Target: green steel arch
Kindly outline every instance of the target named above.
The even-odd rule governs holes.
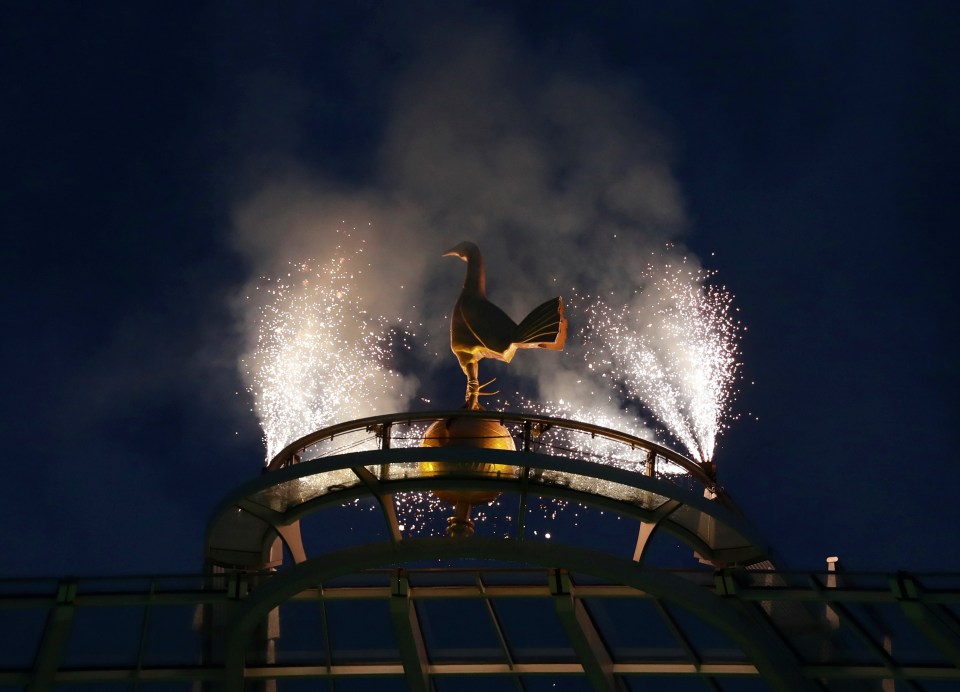
[[[240,692],[244,687],[245,653],[257,626],[272,609],[303,591],[332,578],[370,568],[409,563],[433,558],[498,560],[552,567],[559,564],[572,571],[595,576],[643,591],[681,607],[720,631],[743,649],[771,689],[787,692],[820,689],[806,677],[796,658],[769,624],[749,607],[733,599],[726,599],[677,576],[644,567],[634,562],[583,549],[473,537],[467,541],[432,537],[422,539],[364,545],[345,549],[300,564],[265,581],[238,608],[229,626],[224,660],[225,684],[228,692]],[[403,656],[407,682],[411,690],[428,690],[426,666],[412,651]],[[605,674],[602,662],[596,659],[583,665],[593,688],[599,690],[617,690],[611,675]],[[393,598],[402,599],[402,592]]]
[[[521,504],[512,528],[512,537],[523,541],[526,499],[534,495],[604,508],[641,522],[636,542],[629,546],[633,558],[639,560],[653,533],[661,528],[716,565],[748,565],[769,559],[769,551],[705,467],[652,442],[600,426],[548,417],[468,411],[379,416],[336,425],[310,434],[289,445],[274,458],[262,476],[241,486],[222,501],[208,527],[207,558],[211,564],[240,568],[270,564],[269,553],[278,536],[283,538],[297,562],[307,559],[299,542],[298,520],[324,508],[362,497],[372,497],[380,504],[387,530],[394,541],[404,540],[397,522],[393,498],[396,493],[437,490],[477,490],[519,494]],[[434,421],[447,417],[484,418],[515,426],[519,451],[456,447],[397,447],[399,426]],[[328,453],[303,462],[300,458],[316,451],[317,443],[356,434],[368,434],[367,442],[380,448],[360,452]],[[546,445],[543,438],[556,433],[581,435],[586,444],[580,450]],[[472,473],[476,464],[491,464],[512,471],[495,476]],[[424,469],[423,462],[442,462],[447,470],[441,477]],[[679,475],[654,475],[658,465],[669,464]],[[626,455],[641,472],[609,465],[621,462]],[[605,445],[600,462],[589,460],[599,445]]]

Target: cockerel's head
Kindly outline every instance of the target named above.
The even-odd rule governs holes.
[[[469,262],[471,258],[479,257],[479,249],[477,245],[468,241],[463,241],[443,254],[444,257],[448,256],[457,257],[466,262]]]

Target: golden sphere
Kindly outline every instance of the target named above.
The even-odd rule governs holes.
[[[472,417],[455,417],[434,422],[425,433],[421,441],[421,447],[459,447],[516,451],[515,443],[508,429],[495,420]],[[424,461],[421,465],[421,475],[427,477],[437,477],[449,475],[512,476],[516,475],[516,467],[508,465],[484,463],[459,463]],[[500,492],[480,491],[434,491],[439,500],[455,505],[461,503],[476,504],[490,502],[498,496]]]

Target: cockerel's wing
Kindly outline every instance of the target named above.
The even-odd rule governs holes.
[[[558,297],[547,301],[535,308],[520,324],[517,329],[516,343],[519,348],[541,347],[556,350],[561,350],[565,342],[567,331],[567,321],[563,311],[562,299]]]
[[[463,294],[454,311],[451,336],[454,351],[460,350],[477,352],[481,350],[502,355],[509,350],[515,339],[517,326],[510,317],[494,304],[483,298]]]

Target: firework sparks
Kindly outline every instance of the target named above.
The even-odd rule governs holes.
[[[724,289],[705,284],[712,274],[701,270],[692,270],[684,265],[649,270],[648,284],[632,304],[616,310],[597,298],[590,307],[589,331],[593,337],[587,351],[588,367],[599,371],[624,390],[628,396],[641,402],[696,459],[706,463],[713,458],[717,437],[721,431],[734,393],[734,385],[739,369],[739,347],[740,325],[731,314],[732,296]]]
[[[285,277],[261,278],[248,300],[256,303],[257,338],[252,350],[242,361],[257,415],[263,428],[268,460],[291,441],[334,422],[388,411],[407,394],[406,378],[386,365],[394,348],[408,346],[395,340],[408,335],[398,320],[391,321],[370,312],[355,288],[355,281],[363,271],[362,244],[355,251],[338,247],[335,255],[323,262],[307,261],[290,263]]]
[[[565,428],[550,429],[541,435],[539,451],[549,454],[572,454],[576,457],[633,471],[645,469],[647,454],[645,449],[631,448],[619,441]],[[644,429],[637,427],[635,418],[631,418],[626,411],[605,411],[595,403],[591,405],[575,404],[567,400],[538,402],[518,396],[521,408],[539,415],[578,421],[616,430],[644,439],[650,438]],[[497,410],[508,410],[510,405],[505,404]]]
[[[730,315],[731,297],[725,290],[707,285],[708,273],[683,266],[650,267],[631,303],[616,310],[603,301],[574,295],[569,305],[585,322],[580,346],[586,366],[563,365],[562,378],[553,373],[553,399],[548,392],[537,401],[515,395],[520,407],[546,416],[580,420],[652,440],[653,435],[624,404],[624,397],[641,403],[692,456],[704,462],[711,460],[732,396],[737,369],[739,325]],[[242,363],[262,427],[268,461],[294,439],[334,423],[397,410],[411,393],[410,380],[388,365],[398,348],[410,348],[412,333],[400,319],[385,319],[371,310],[358,289],[365,268],[362,245],[345,234],[344,244],[325,260],[290,263],[281,277],[261,278],[248,297],[257,337]],[[658,455],[652,472],[647,450],[559,427],[545,431],[537,439],[538,452],[565,454],[638,472],[672,476],[686,472]],[[443,534],[443,504],[429,492],[398,492],[395,505],[403,531],[419,535]],[[319,442],[304,451],[304,459],[378,447],[378,439],[368,431]],[[332,487],[356,483],[353,471],[344,468],[297,487],[297,492],[321,493]],[[611,496],[632,489],[570,473],[563,484]],[[500,515],[509,512],[496,501],[489,507],[477,507],[474,520],[500,532]],[[394,438],[394,447],[418,445],[423,432],[413,426],[404,438]],[[567,503],[552,500],[541,507],[545,520],[565,510]],[[496,408],[512,408],[505,400]]]

